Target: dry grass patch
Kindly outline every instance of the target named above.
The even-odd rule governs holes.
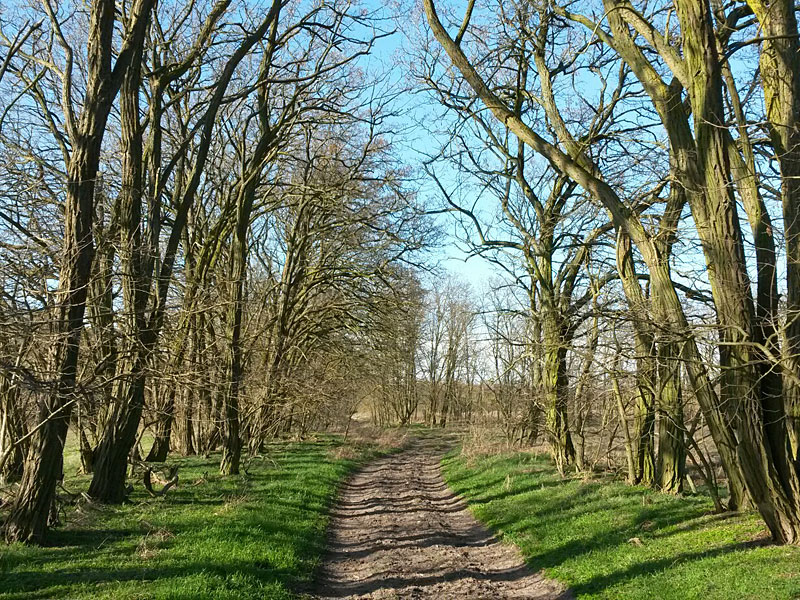
[[[374,426],[370,424],[353,421],[349,430],[347,442],[342,446],[336,449],[340,449],[348,447],[352,444],[359,446],[366,445],[371,446],[379,452],[388,452],[402,448],[408,442],[408,430],[404,428],[383,428]]]
[[[358,458],[362,453],[350,445],[344,445],[327,450],[327,457],[332,460],[353,460]]]
[[[164,527],[156,527],[149,523],[143,520],[139,522],[146,531],[137,546],[136,553],[139,558],[146,560],[153,558],[159,551],[165,542],[175,537],[175,533]]]
[[[537,455],[546,452],[546,448],[541,444],[530,445],[526,443],[509,441],[507,437],[500,428],[481,425],[473,425],[468,428],[463,437],[460,452],[460,456],[471,466],[481,459],[486,457],[503,455],[513,452],[526,451]]]
[[[234,510],[238,507],[248,503],[250,499],[247,493],[241,494],[234,494],[225,497],[222,506],[213,512],[216,516],[220,516]]]

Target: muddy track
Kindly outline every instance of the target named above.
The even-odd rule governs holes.
[[[530,570],[513,546],[501,543],[469,513],[464,503],[449,490],[440,475],[439,462],[449,443],[444,439],[418,439],[402,452],[376,460],[358,472],[344,485],[339,499],[332,513],[327,553],[317,578],[314,597],[321,599],[447,598],[486,599],[518,598],[562,600],[570,597],[559,585]]]

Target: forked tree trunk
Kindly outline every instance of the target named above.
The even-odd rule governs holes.
[[[719,396],[713,389],[694,340],[688,339],[684,349],[687,371],[722,460],[731,488],[730,508],[736,509],[746,502],[744,475],[736,454],[741,446],[724,414],[726,400],[740,398],[736,393],[759,386],[748,372],[749,357],[737,356],[740,351],[749,352],[751,338],[741,343],[736,336],[748,337],[752,323],[747,314],[749,292],[741,245],[741,238],[726,158],[725,136],[729,135],[721,119],[721,82],[714,38],[710,25],[708,1],[675,2],[684,34],[685,65],[676,54],[673,64],[693,76],[677,77],[667,86],[633,40],[628,26],[612,0],[605,0],[615,41],[605,40],[618,51],[634,72],[651,98],[669,137],[671,167],[689,201],[706,256],[718,314],[725,313],[723,330],[727,337],[721,345],[721,352],[733,355],[731,369],[723,368],[729,384],[734,373],[749,379],[748,386],[724,385]],[[660,244],[648,238],[640,224],[619,213],[620,206],[609,200],[603,202],[615,210],[641,252],[650,270],[654,302],[658,305],[657,313],[670,322],[676,335],[690,335],[685,315],[669,278],[669,267]],[[683,80],[689,85],[695,124],[696,140],[689,125],[682,99]],[[742,344],[738,350],[729,344]]]
[[[153,4],[152,0],[138,0],[131,11],[129,32],[112,72],[111,66],[116,4],[110,0],[96,0],[91,4],[88,34],[88,77],[83,105],[72,144],[67,173],[63,252],[58,291],[59,302],[52,363],[56,377],[55,389],[42,404],[38,417],[39,422],[46,422],[33,437],[28,454],[21,484],[4,527],[6,540],[11,541],[43,542],[55,498],[56,485],[62,474],[63,449],[73,404],[81,335],[94,253],[92,229],[94,213],[95,184],[107,119],[121,82],[120,74],[126,72],[136,51],[141,47]]]
[[[129,455],[137,439],[138,426],[145,400],[145,370],[149,357],[148,349],[154,342],[154,336],[146,332],[147,322],[146,311],[151,284],[146,250],[141,226],[144,188],[143,145],[139,106],[143,52],[141,46],[134,55],[130,69],[125,74],[120,91],[120,117],[123,158],[120,197],[120,259],[122,266],[122,284],[125,314],[124,326],[126,358],[118,363],[118,380],[115,388],[113,408],[96,450],[93,477],[87,493],[100,502],[119,503],[125,499],[125,481]]]
[[[147,462],[165,462],[170,450],[172,431],[174,419],[175,401],[176,390],[174,385],[170,385],[166,392],[167,396],[161,409],[160,417],[156,425],[153,444],[146,458]]]
[[[104,503],[122,503],[126,498],[126,477],[129,456],[137,440],[138,427],[144,405],[145,381],[143,371],[144,365],[140,364],[131,368],[130,373],[140,373],[129,379],[121,379],[117,391],[117,398],[124,398],[126,402],[118,404],[113,413],[95,453],[95,464],[93,476],[88,492],[91,497]],[[141,362],[141,356],[133,359]]]
[[[656,329],[655,342],[657,349],[657,384],[656,397],[658,416],[658,448],[655,483],[660,490],[667,493],[681,493],[686,475],[686,455],[684,413],[681,378],[682,368],[681,351],[683,342],[680,332],[660,329]],[[656,246],[662,263],[670,271],[670,259],[674,243],[677,241],[677,231],[686,202],[686,192],[679,186],[672,186],[667,204],[660,220]],[[662,302],[660,297],[655,304],[659,320],[664,319]],[[674,87],[669,90],[678,96]],[[671,173],[675,174],[675,165],[673,164]],[[673,99],[676,103],[678,98]]]
[[[762,396],[774,398],[773,403],[780,404],[785,392],[787,399],[793,395],[790,378],[782,379],[782,373],[790,373],[773,358],[781,355],[781,342],[779,330],[779,295],[778,291],[775,234],[770,215],[761,192],[761,184],[746,117],[729,61],[723,61],[721,69],[732,111],[736,121],[739,137],[735,142],[729,134],[726,140],[732,175],[750,223],[755,251],[757,280],[756,287],[754,346]],[[724,28],[717,36],[721,52],[728,52],[727,39],[732,30]],[[719,15],[724,10],[720,0],[711,0],[711,5]],[[764,78],[768,85],[773,84],[773,74]],[[790,411],[793,404],[789,399],[786,406]],[[772,5],[779,10],[779,2]],[[795,73],[790,67],[786,73]],[[771,71],[768,65],[766,71]]]

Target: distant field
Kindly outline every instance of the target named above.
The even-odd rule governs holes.
[[[630,599],[775,600],[800,597],[800,548],[769,546],[764,525],[757,515],[712,515],[712,503],[702,496],[676,498],[616,481],[611,477],[561,479],[548,459],[524,453],[519,453],[471,459],[452,454],[442,462],[445,478],[452,488],[467,499],[474,514],[509,541],[517,544],[531,566],[568,585],[579,599]]]
[[[252,461],[245,476],[222,478],[217,474],[219,456],[182,458],[171,461],[180,464],[180,484],[164,498],[150,498],[138,484],[129,504],[116,507],[85,506],[67,511],[65,526],[55,529],[50,537],[52,547],[0,546],[0,599],[196,599],[293,598],[292,590],[307,584],[324,548],[327,511],[341,481],[358,461],[376,453],[373,446],[349,443],[345,446],[338,438],[325,437],[313,442],[271,444],[263,459]],[[71,477],[66,484],[70,491],[86,490],[87,478]],[[68,456],[66,473],[75,473],[74,456]]]

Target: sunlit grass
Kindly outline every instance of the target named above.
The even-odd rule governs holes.
[[[464,496],[477,517],[520,548],[531,566],[568,585],[578,598],[615,599],[747,599],[760,600],[800,598],[800,548],[769,546],[764,526],[757,515],[712,515],[712,503],[703,497],[678,498],[627,485],[609,476],[587,480],[572,478],[563,481],[547,458],[522,453],[468,460],[453,454],[443,461],[445,477],[454,490]]]
[[[118,507],[88,507],[68,511],[66,525],[51,532],[50,547],[0,546],[0,598],[185,599],[294,598],[293,592],[308,584],[324,547],[327,512],[340,482],[359,459],[374,452],[365,446],[353,446],[343,451],[339,440],[327,437],[314,442],[273,444],[264,458],[250,463],[247,474],[222,479],[218,474],[218,456],[178,459],[180,484],[164,498],[149,498],[138,484],[131,503]],[[86,478],[72,478],[66,486],[85,490]]]

